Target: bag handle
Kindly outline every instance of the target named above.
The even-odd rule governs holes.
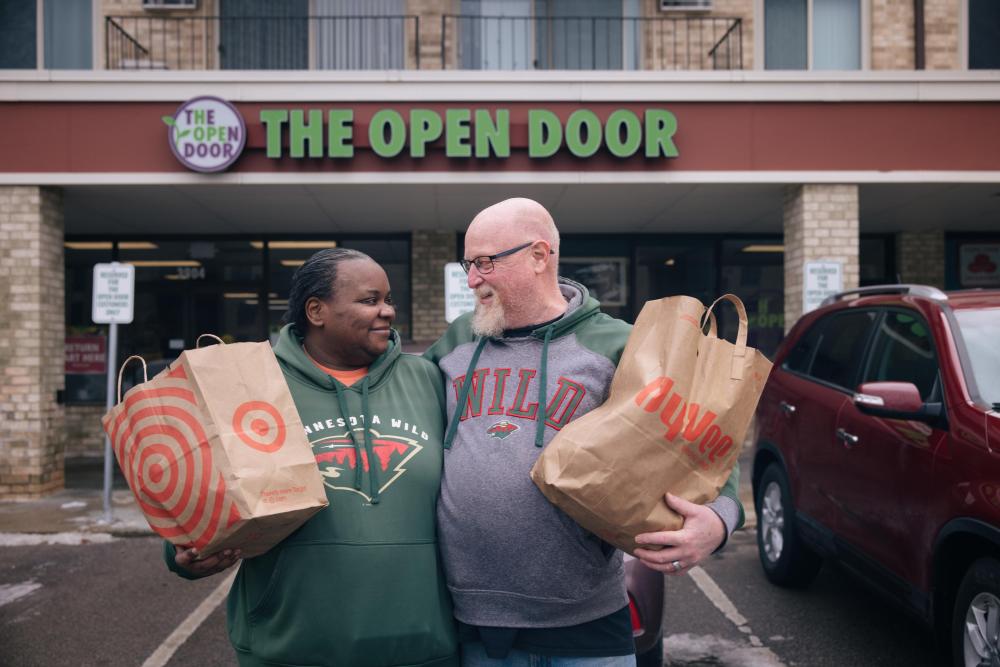
[[[706,335],[713,337],[718,337],[717,328],[717,323],[715,315],[711,311],[710,309],[706,309],[705,313],[703,313],[701,320],[701,329],[704,334],[705,323],[706,318],[708,319],[709,329]]]
[[[132,355],[124,361],[118,373],[117,388],[117,403],[120,403],[122,399],[121,388],[123,371],[130,361],[137,359],[142,363],[143,373],[143,382],[148,382],[148,376],[147,367],[146,363],[142,357],[138,355]]]
[[[207,337],[213,339],[219,344],[224,345],[225,343],[221,338],[213,334],[207,333],[203,333],[197,337],[196,342],[196,349],[200,348],[201,339]]]
[[[735,295],[730,293],[721,296],[715,300],[707,310],[707,315],[711,317],[714,307],[722,301],[727,301],[735,307],[739,318],[739,327],[732,359],[731,370],[731,379],[743,380],[744,361],[747,351],[748,319],[743,302]]]

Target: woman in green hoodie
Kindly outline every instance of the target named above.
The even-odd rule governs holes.
[[[401,354],[399,335],[391,328],[395,313],[386,272],[366,254],[346,249],[330,249],[314,254],[294,274],[289,299],[289,323],[282,330],[275,350],[325,483],[330,505],[265,555],[242,561],[228,599],[228,629],[241,666],[449,666],[458,664],[451,605],[441,572],[434,518],[442,466],[442,441],[445,429],[443,388],[438,368],[421,357]],[[183,577],[195,578],[223,571],[240,556],[230,552],[200,560],[192,549],[176,551],[166,543],[167,566]]]

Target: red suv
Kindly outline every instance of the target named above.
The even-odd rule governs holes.
[[[799,320],[779,348],[757,412],[759,432],[752,473],[760,560],[768,580],[783,586],[805,586],[814,578],[824,558],[834,559],[900,603],[937,630],[955,665],[1000,665],[1000,290],[945,293],[929,286],[893,285],[863,288],[834,296]]]

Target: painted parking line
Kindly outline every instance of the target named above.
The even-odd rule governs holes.
[[[167,664],[177,650],[200,626],[225,599],[236,575],[237,570],[233,570],[199,605],[161,644],[143,663],[142,667],[162,667]]]
[[[747,619],[739,611],[734,604],[705,570],[698,566],[694,566],[688,573],[694,583],[717,609],[736,627],[738,631],[747,636],[750,643],[760,661],[752,663],[777,667],[784,665],[781,661],[753,632]]]
[[[32,580],[16,584],[4,584],[0,585],[0,606],[4,606],[30,594],[41,587],[42,585]]]

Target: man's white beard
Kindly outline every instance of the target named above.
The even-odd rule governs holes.
[[[493,305],[488,306],[484,306],[480,303],[476,304],[471,324],[472,332],[477,336],[494,338],[502,336],[503,332],[506,328],[506,319],[504,309],[494,293]]]

